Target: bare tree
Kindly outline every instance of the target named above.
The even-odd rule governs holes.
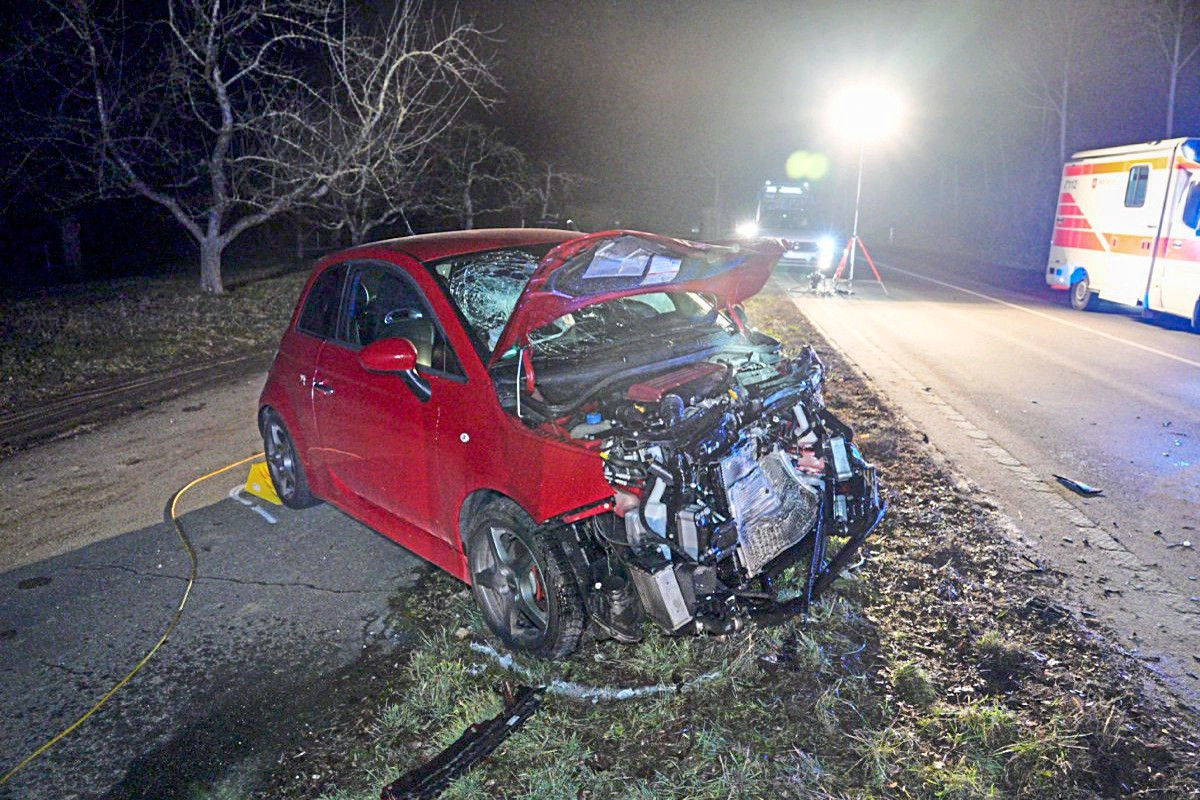
[[[1150,31],[1161,50],[1167,64],[1168,84],[1165,137],[1169,138],[1173,135],[1177,88],[1180,75],[1200,49],[1200,8],[1194,0],[1157,0],[1149,16]]]
[[[468,81],[463,79],[461,64],[446,58],[443,45],[411,2],[397,6],[386,28],[388,37],[372,32],[342,35],[330,47],[333,80],[339,101],[332,108],[334,134],[346,168],[330,185],[329,195],[321,201],[320,221],[327,228],[347,231],[353,244],[361,244],[375,228],[401,221],[411,234],[410,214],[427,206],[421,195],[436,152],[435,145],[444,139],[468,101],[489,105],[480,90],[491,84],[491,77],[477,69]],[[417,59],[401,57],[416,52],[423,47],[439,70],[430,70]]]
[[[6,77],[0,102],[4,109],[5,124],[0,127],[0,179],[4,192],[0,211],[8,212],[20,205],[35,205],[57,222],[63,266],[70,277],[78,276],[82,266],[80,207],[111,193],[111,187],[94,167],[101,162],[101,140],[94,127],[78,114],[79,99],[72,79],[53,70],[30,70],[37,55],[28,44],[38,37],[31,36],[27,14],[17,14],[18,26],[26,26],[4,40],[2,70]],[[47,98],[58,99],[48,110]]]
[[[342,0],[167,0],[164,17],[135,24],[113,9],[101,14],[92,0],[40,0],[56,27],[41,31],[28,52],[56,62],[67,88],[61,97],[72,118],[95,129],[102,157],[92,168],[106,182],[164,207],[198,244],[202,289],[223,292],[221,269],[224,249],[246,230],[327,194],[335,183],[353,177],[362,167],[361,152],[382,136],[394,140],[405,125],[435,131],[446,101],[455,114],[463,96],[474,96],[491,80],[475,49],[481,34],[473,25],[454,19],[440,27],[425,18],[419,2],[404,3],[375,31],[358,30]]]
[[[540,207],[539,219],[549,219],[553,213],[564,214],[566,206],[574,192],[589,180],[583,175],[562,168],[551,161],[546,161],[528,175],[527,196]]]
[[[1009,79],[1022,103],[1041,115],[1043,123],[1052,134],[1059,164],[1065,161],[1071,149],[1069,143],[1074,120],[1076,96],[1082,86],[1102,80],[1096,73],[1099,63],[1090,55],[1101,49],[1121,46],[1123,36],[1125,44],[1132,43],[1140,19],[1138,6],[1116,0],[1060,0],[1056,2],[1041,0],[1027,0],[1009,9],[1018,22],[1007,38],[1011,41],[1007,67]]]
[[[1059,163],[1066,161],[1068,132],[1072,107],[1072,84],[1077,68],[1079,37],[1077,18],[1083,14],[1070,4],[1049,4],[1035,2],[1023,4],[1020,14],[1020,24],[1013,41],[1023,46],[1033,45],[1041,52],[1026,52],[1016,55],[1009,66],[1015,77],[1014,83],[1024,104],[1040,114],[1054,132]],[[1044,49],[1038,44],[1048,39],[1055,42],[1054,48]]]
[[[520,150],[501,141],[494,129],[474,122],[453,127],[440,141],[432,170],[432,187],[429,193],[431,208],[442,213],[464,229],[473,229],[478,216],[520,209],[528,202],[528,161]]]

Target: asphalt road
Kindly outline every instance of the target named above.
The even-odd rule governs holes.
[[[1136,311],[1112,308],[1096,314],[1072,311],[1062,295],[1041,286],[1039,274],[1008,271],[948,258],[892,257],[879,263],[887,295],[872,281],[857,281],[851,296],[815,296],[802,291],[784,275],[796,304],[886,395],[1007,518],[1014,539],[1029,546],[1028,556],[1064,573],[1064,595],[1078,611],[1103,622],[1121,645],[1137,654],[1193,701],[1200,697],[1200,455],[1200,338],[1179,322],[1145,322]],[[1057,484],[1055,473],[1104,489],[1103,496],[1082,498]],[[860,261],[858,276],[871,273]]]
[[[243,796],[267,767],[302,751],[304,736],[345,705],[375,696],[387,672],[403,662],[397,656],[413,637],[389,610],[389,598],[428,570],[415,556],[325,505],[297,513],[255,500],[277,523],[229,497],[184,514],[183,522],[199,554],[199,577],[176,633],[140,674],[84,725],[0,789],[0,798],[157,798],[207,796]],[[172,527],[162,523],[110,538],[0,575],[0,773],[72,721],[137,663],[162,632],[181,598],[189,563]],[[245,469],[215,478],[224,492],[245,481]],[[294,768],[306,769],[301,756]]]

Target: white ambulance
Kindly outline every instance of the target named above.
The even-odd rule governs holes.
[[[1045,280],[1051,288],[1069,291],[1071,305],[1078,310],[1092,307],[1096,298],[1141,308],[1148,315],[1158,311],[1190,319],[1194,329],[1200,327],[1200,138],[1181,138],[1079,152],[1064,166]]]

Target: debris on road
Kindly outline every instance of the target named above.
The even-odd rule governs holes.
[[[1082,496],[1097,496],[1102,494],[1103,490],[1071,479],[1057,474],[1052,475],[1059,483],[1078,494]]]
[[[423,800],[436,797],[455,779],[467,773],[521,727],[540,708],[544,687],[519,686],[514,689],[506,684],[501,688],[505,699],[505,708],[493,718],[469,726],[458,739],[428,762],[410,771],[383,789],[380,796],[382,800]]]

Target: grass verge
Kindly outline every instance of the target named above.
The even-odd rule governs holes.
[[[226,295],[214,296],[199,291],[194,276],[143,277],[76,285],[0,300],[0,411],[42,400],[185,365],[276,347],[309,271],[282,264],[231,277]]]

